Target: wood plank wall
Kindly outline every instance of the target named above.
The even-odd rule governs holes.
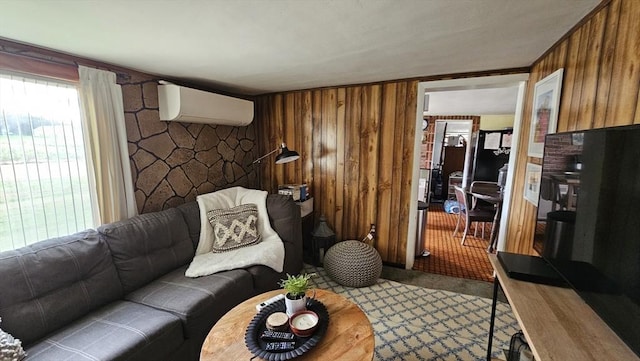
[[[276,149],[282,141],[302,156],[297,162],[280,165],[274,164],[274,155],[256,166],[262,189],[277,193],[277,184],[306,183],[314,199],[314,217],[316,222],[321,214],[325,215],[330,225],[340,239],[360,239],[365,236],[372,224],[376,225],[376,248],[386,264],[405,265],[410,207],[417,205],[411,198],[411,182],[415,141],[417,88],[419,82],[463,78],[527,73],[529,68],[513,68],[460,74],[450,74],[367,84],[314,89],[262,95],[255,98],[258,151],[256,157]]]
[[[564,69],[557,131],[566,131],[636,124],[640,124],[640,106],[638,102],[640,87],[640,0],[612,0],[585,21],[572,33],[553,47],[532,66],[525,104],[520,143],[525,145],[518,155],[507,237],[507,251],[534,255],[532,244],[535,224],[536,208],[532,204],[523,199],[524,177],[526,162],[541,164],[541,159],[528,157],[526,147],[528,143],[535,83],[560,68]]]
[[[376,224],[377,248],[386,263],[405,264],[406,241],[411,192],[410,185],[412,174],[418,79],[386,83],[299,91],[261,96],[256,100],[259,143],[264,153],[274,149],[283,141],[292,149],[300,152],[301,160],[276,166],[271,158],[258,166],[263,189],[276,193],[278,184],[295,183],[306,183],[314,199],[315,220],[323,213],[339,239],[361,239],[368,231],[371,224]]]

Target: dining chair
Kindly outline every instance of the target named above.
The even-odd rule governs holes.
[[[564,196],[560,190],[558,182],[554,181],[551,177],[547,176],[542,176],[540,184],[540,189],[539,193],[541,199],[548,200],[552,201],[552,211],[563,210],[567,208],[567,198],[565,194]]]
[[[475,193],[473,192],[488,194],[495,194],[501,192],[501,186],[497,182],[483,181],[473,181],[471,184],[469,189],[470,193]],[[471,209],[480,209],[484,210],[491,211],[495,208],[494,204],[472,197]]]
[[[465,225],[461,244],[464,245],[469,229],[471,223],[476,222],[493,222],[495,215],[495,209],[494,211],[478,209],[472,209],[469,205],[469,200],[467,192],[462,187],[454,186],[455,195],[457,201],[460,205],[460,209],[458,213],[458,220],[453,235],[455,237],[464,218]]]

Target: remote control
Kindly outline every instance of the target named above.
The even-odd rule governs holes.
[[[265,307],[284,298],[284,294],[279,294],[261,303],[256,305],[257,312],[258,311],[260,311]]]
[[[265,348],[266,351],[286,351],[295,349],[295,342],[267,342]]]
[[[294,339],[294,334],[287,332],[281,332],[266,330],[264,331],[263,331],[260,337],[262,340],[273,341],[290,341]]]

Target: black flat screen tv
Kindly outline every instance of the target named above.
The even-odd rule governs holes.
[[[534,248],[617,334],[640,357],[640,125],[626,126],[550,134],[546,136],[540,187],[536,233]]]

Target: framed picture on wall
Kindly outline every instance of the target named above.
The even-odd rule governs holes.
[[[542,158],[543,154],[545,136],[549,133],[555,133],[557,125],[560,97],[563,74],[563,68],[561,68],[536,83],[534,88],[533,107],[529,137],[528,156]]]
[[[540,189],[541,177],[542,169],[541,165],[531,163],[527,163],[525,181],[524,198],[536,206],[538,205],[538,197]]]

